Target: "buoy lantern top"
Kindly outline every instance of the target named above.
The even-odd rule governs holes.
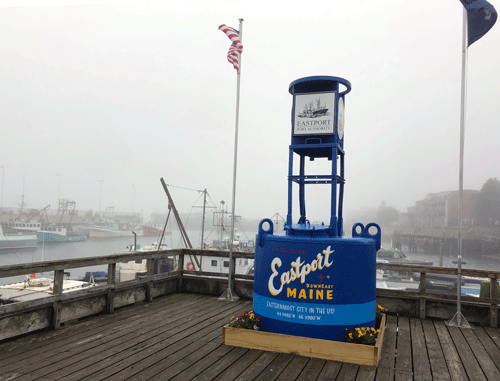
[[[339,91],[338,85],[341,84],[346,88],[344,90],[339,92],[339,96],[343,96],[351,91],[351,83],[347,80],[339,77],[329,76],[310,76],[294,80],[289,86],[289,90],[290,94],[295,94],[299,93],[312,92]]]

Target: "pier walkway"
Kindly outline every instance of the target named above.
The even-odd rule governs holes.
[[[64,324],[59,330],[45,330],[0,342],[0,380],[94,380],[267,380],[381,380],[500,380],[500,332],[498,328],[478,327],[467,329],[446,326],[442,320],[419,319],[389,315],[380,362],[377,368],[276,353],[226,346],[222,345],[222,328],[232,316],[252,308],[252,302],[247,299],[232,303],[220,301],[215,297],[196,294],[173,294],[114,310],[114,314],[103,314]]]

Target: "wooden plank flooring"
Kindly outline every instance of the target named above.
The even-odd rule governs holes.
[[[252,308],[252,301],[224,302],[214,297],[191,294],[173,294],[150,302],[117,309],[113,315],[99,315],[66,325],[57,331],[49,330],[30,334],[17,339],[0,342],[0,381],[13,380],[75,380],[176,380],[218,381],[249,380],[271,381],[276,380],[318,381],[329,380],[376,381],[397,380],[500,380],[500,330],[486,327],[467,329],[446,326],[442,320],[427,320],[389,315],[380,363],[377,368],[276,353],[226,346],[222,345],[222,328],[232,316]]]

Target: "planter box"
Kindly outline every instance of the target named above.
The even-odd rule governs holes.
[[[375,346],[366,345],[310,338],[243,329],[232,328],[227,325],[223,327],[223,344],[227,345],[275,352],[295,354],[303,356],[351,363],[365,365],[377,366],[379,361],[386,323],[386,318],[384,313],[380,327],[380,331]]]

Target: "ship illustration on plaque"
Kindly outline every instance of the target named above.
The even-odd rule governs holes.
[[[304,108],[303,112],[298,114],[298,117],[303,118],[313,118],[331,115],[328,113],[328,109],[326,105],[326,101],[324,104],[321,104],[321,98],[318,98],[313,101],[311,101],[307,104],[304,107]]]

